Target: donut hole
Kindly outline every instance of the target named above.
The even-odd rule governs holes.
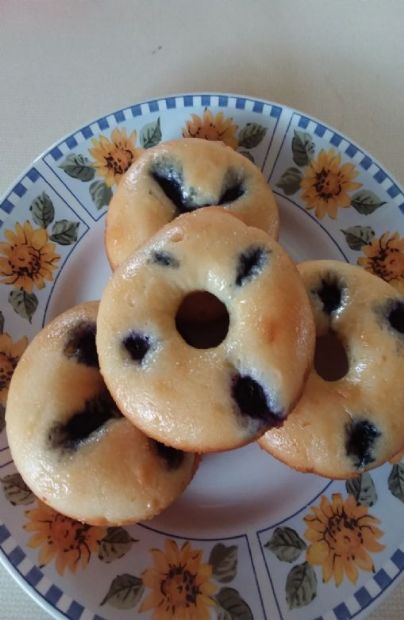
[[[388,315],[388,320],[392,328],[399,332],[400,334],[404,334],[404,302],[397,301],[393,306]]]
[[[325,334],[317,337],[316,342],[314,358],[314,367],[318,375],[326,381],[336,381],[344,377],[349,372],[349,362],[345,347],[338,335],[335,331],[330,330]]]
[[[76,449],[92,435],[106,424],[110,419],[120,419],[122,415],[108,392],[104,391],[92,399],[85,402],[83,409],[75,413],[64,423],[55,425],[50,431],[48,435],[48,440],[53,448],[61,447],[70,450]]]
[[[176,327],[178,332],[186,343],[194,348],[205,349],[217,347],[226,337],[228,332],[230,319],[226,306],[214,295],[206,291],[197,290],[190,293],[183,299],[176,314],[175,321]]]

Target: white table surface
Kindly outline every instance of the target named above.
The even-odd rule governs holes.
[[[366,148],[404,184],[404,3],[398,0],[209,0],[203,2],[192,0],[58,0],[0,0],[0,194],[33,158],[63,135],[95,118],[138,101],[174,93],[196,91],[226,91],[279,101],[323,119]],[[49,616],[20,589],[0,565],[0,618],[7,620],[45,620]],[[404,620],[404,584],[401,584],[371,616],[372,620]]]

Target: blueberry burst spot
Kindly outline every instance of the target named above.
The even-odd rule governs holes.
[[[148,352],[151,346],[151,342],[149,336],[136,332],[131,332],[125,337],[123,341],[123,345],[126,350],[129,354],[132,360],[141,363]]]
[[[180,450],[167,446],[155,440],[150,439],[150,443],[153,449],[158,456],[164,463],[168,470],[175,470],[179,469],[182,464],[184,460],[184,453]]]
[[[94,398],[85,402],[83,409],[73,414],[67,422],[63,424],[55,424],[48,433],[48,440],[53,448],[61,447],[67,450],[74,450],[79,447],[110,420],[123,417],[109,393],[105,390]]]
[[[381,432],[370,422],[366,420],[354,420],[345,426],[346,438],[346,442],[345,446],[347,455],[351,458],[356,468],[361,469],[367,465],[375,461],[374,450],[377,439],[381,436]]]
[[[199,208],[217,205],[225,205],[235,201],[244,194],[244,183],[233,170],[229,170],[225,176],[220,196],[208,202],[202,203],[197,201],[198,195],[194,188],[185,186],[182,170],[170,163],[156,162],[154,166],[150,172],[151,176],[159,186],[166,196],[174,205],[178,214],[189,212]]]
[[[165,266],[173,268],[178,268],[180,264],[178,260],[175,256],[168,252],[162,251],[153,251],[152,253],[151,262],[158,264],[162,266]]]
[[[239,256],[237,268],[236,285],[240,286],[244,285],[247,281],[251,280],[260,274],[268,260],[269,252],[266,248],[252,246],[247,249]]]
[[[321,285],[315,292],[320,299],[323,305],[323,309],[325,313],[329,315],[340,307],[342,299],[342,289],[336,278],[331,276],[326,277],[321,280]]]
[[[98,357],[96,347],[96,323],[91,321],[82,321],[72,328],[68,333],[63,352],[66,357],[75,359],[79,363],[92,367],[99,368]]]
[[[404,301],[395,300],[391,303],[388,314],[388,320],[391,327],[395,330],[401,334],[404,334]]]
[[[237,375],[233,378],[232,391],[232,396],[239,408],[242,414],[251,418],[262,421],[267,426],[276,426],[280,424],[282,416],[281,412],[274,412],[269,405],[265,392],[262,386],[250,376],[246,375]]]

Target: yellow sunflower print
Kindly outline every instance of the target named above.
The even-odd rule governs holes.
[[[365,256],[358,258],[358,264],[370,272],[384,279],[400,291],[404,293],[404,237],[400,237],[398,232],[392,233],[386,232],[381,237],[362,247],[362,251]]]
[[[85,568],[89,561],[93,552],[97,551],[99,542],[106,534],[106,528],[86,525],[56,512],[51,508],[39,502],[36,508],[26,512],[29,521],[23,526],[27,531],[34,532],[27,545],[32,548],[40,548],[39,557],[39,564],[44,565],[54,560],[57,572],[62,576],[67,569],[74,573],[78,567]]]
[[[237,128],[232,119],[224,116],[223,112],[219,112],[214,116],[210,110],[206,109],[201,117],[192,113],[191,120],[187,121],[185,127],[182,132],[183,137],[187,137],[198,138],[215,141],[221,141],[235,150],[238,146],[238,141],[236,136]]]
[[[301,188],[303,192],[302,197],[308,209],[315,209],[315,213],[318,218],[323,218],[326,214],[335,219],[337,214],[338,208],[346,208],[350,206],[351,200],[349,192],[359,188],[363,185],[353,180],[359,175],[353,164],[349,163],[341,164],[341,154],[331,148],[329,151],[321,150],[317,158],[312,160],[305,170],[301,183]]]
[[[368,507],[357,503],[353,495],[349,495],[344,502],[340,493],[332,494],[332,498],[330,502],[327,497],[322,496],[319,507],[311,507],[312,514],[307,515],[304,519],[307,526],[305,537],[311,543],[307,550],[307,561],[312,565],[321,566],[322,570],[323,581],[328,582],[333,576],[336,586],[342,584],[345,574],[352,583],[356,583],[358,578],[358,568],[367,571],[374,571],[374,564],[368,552],[380,552],[385,547],[377,541],[384,533],[376,526],[381,522],[376,518],[368,513]]]
[[[28,339],[24,337],[14,343],[8,334],[4,333],[0,335],[0,404],[5,405],[7,397],[10,381],[19,359],[24,351],[28,344]]]
[[[180,549],[173,540],[167,540],[165,544],[165,552],[155,549],[150,551],[155,565],[142,574],[143,585],[153,591],[145,598],[140,608],[141,612],[153,610],[152,620],[209,620],[210,616],[209,609],[215,603],[211,597],[216,590],[216,586],[210,581],[212,570],[211,565],[202,563],[202,551],[192,549],[190,543],[185,543]]]
[[[47,231],[42,228],[33,228],[29,221],[23,224],[17,223],[14,231],[10,230],[5,231],[6,241],[0,243],[0,282],[6,284],[21,288],[30,293],[34,287],[40,289],[45,286],[46,281],[52,281],[54,271],[60,258],[55,251],[56,245],[49,241]]]
[[[92,138],[93,147],[88,150],[95,160],[94,165],[99,175],[103,177],[107,185],[111,186],[118,183],[123,175],[144,149],[135,147],[137,136],[136,131],[132,131],[128,137],[126,130],[116,128],[112,131],[110,140],[103,135],[98,138]]]

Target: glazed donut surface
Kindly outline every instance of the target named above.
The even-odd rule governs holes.
[[[263,231],[249,227],[221,209],[212,207],[181,216],[166,227],[114,272],[101,300],[97,324],[97,346],[102,374],[121,411],[147,434],[166,444],[180,449],[204,452],[234,448],[251,441],[275,424],[279,424],[301,393],[305,377],[311,364],[314,347],[314,324],[307,295],[296,268],[283,249]],[[176,315],[185,297],[196,292],[213,294],[227,309],[228,322],[222,342],[203,348],[191,346],[177,330]]]
[[[105,239],[107,255],[113,270],[163,226],[179,215],[209,205],[219,205],[241,219],[247,224],[264,230],[273,237],[277,237],[279,225],[277,206],[272,192],[260,170],[244,156],[222,143],[193,138],[184,138],[163,143],[147,150],[137,159],[122,179],[111,201],[107,216]]]
[[[24,353],[12,377],[6,413],[8,439],[14,461],[26,483],[38,497],[57,511],[83,522],[116,525],[151,518],[173,501],[184,489],[192,477],[196,463],[195,456],[167,448],[148,438],[121,415],[105,386],[99,370],[95,342],[97,302],[89,302],[73,308],[56,318],[35,337]]]
[[[277,458],[298,470],[315,473],[331,478],[348,478],[379,465],[391,458],[404,447],[404,426],[403,422],[404,404],[404,298],[386,282],[358,267],[335,261],[322,260],[303,263],[298,266],[311,301],[315,319],[318,345],[332,333],[338,338],[346,351],[346,375],[327,381],[313,368],[310,374],[302,397],[281,428],[270,430],[259,441],[260,446]],[[332,354],[326,352],[329,361]]]

